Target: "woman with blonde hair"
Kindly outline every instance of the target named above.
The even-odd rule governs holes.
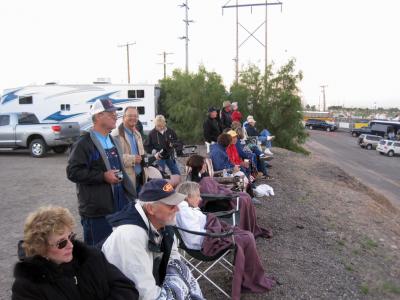
[[[73,231],[75,224],[74,220],[68,209],[55,206],[47,206],[38,209],[27,217],[24,228],[24,240],[20,242],[18,252],[20,260],[15,266],[14,271],[15,280],[12,287],[12,300],[33,299],[46,299],[50,300],[77,299],[138,299],[138,293],[133,282],[128,279],[113,265],[108,262],[100,250],[90,247],[79,241],[75,240],[75,235]]]
[[[162,115],[157,115],[154,120],[155,128],[151,130],[144,144],[144,147],[147,153],[153,154],[155,153],[157,160],[157,164],[164,172],[167,165],[172,175],[180,175],[180,173],[175,157],[174,145],[178,140],[176,133],[171,128],[167,128],[166,123],[165,117]]]

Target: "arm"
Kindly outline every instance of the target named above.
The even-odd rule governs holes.
[[[114,300],[133,299],[131,300],[139,299],[139,294],[135,287],[134,283],[126,277],[124,275],[118,268],[108,262],[103,254],[101,254],[101,258],[105,266],[105,275],[107,276],[107,280],[109,287],[109,294],[106,300]]]
[[[148,244],[147,246],[148,237],[146,231],[139,227],[134,225],[122,225],[117,228],[104,244],[102,249],[108,261],[114,265],[127,277],[134,282],[137,289],[139,291],[140,299],[151,300],[156,299],[160,293],[161,289],[156,283],[152,273],[153,259],[152,254],[147,250]]]
[[[92,167],[92,162],[95,160],[101,159],[100,154],[97,150],[89,154],[90,150],[85,147],[82,140],[78,141],[80,142],[75,143],[72,149],[69,157],[68,164],[66,170],[68,179],[75,183],[92,184],[104,183],[104,171],[99,168],[96,169]]]
[[[12,286],[12,294],[11,299],[14,300],[39,300],[43,299],[43,294],[42,296],[40,292],[37,285],[25,279],[16,279]]]
[[[198,232],[203,232],[207,231],[204,228],[206,221],[206,216],[199,210],[201,209],[192,208],[186,205],[179,205],[179,211],[176,215],[176,219],[178,227]],[[201,249],[201,247],[204,237],[199,235],[196,235],[181,231],[180,233],[187,247],[194,249]]]
[[[153,133],[153,131],[151,131],[148,135],[145,141],[144,142],[144,148],[147,153],[151,154],[151,153],[154,148],[152,139]]]
[[[205,121],[203,124],[203,133],[205,141],[210,143],[211,142],[210,129],[209,122]]]

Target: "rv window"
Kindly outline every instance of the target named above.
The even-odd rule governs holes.
[[[61,106],[60,110],[63,111],[65,110],[65,104],[61,104]]]
[[[31,96],[20,96],[19,99],[19,104],[32,104],[33,102],[33,97]]]
[[[145,107],[141,106],[139,106],[138,108],[137,106],[137,110],[139,114],[140,115],[144,115],[145,113]]]
[[[38,124],[39,122],[36,116],[33,114],[21,113],[23,114],[18,115],[18,124]]]
[[[137,90],[136,92],[137,98],[145,98],[144,91],[145,90]]]
[[[128,90],[128,98],[136,98],[136,90]]]
[[[70,111],[70,104],[61,104],[61,111]]]
[[[9,125],[9,115],[0,115],[0,126],[4,126]]]

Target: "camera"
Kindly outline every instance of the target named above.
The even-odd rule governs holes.
[[[123,179],[123,172],[121,171],[119,171],[115,173],[119,181],[122,181]]]

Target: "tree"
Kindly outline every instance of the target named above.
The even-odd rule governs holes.
[[[179,138],[186,142],[200,142],[203,138],[203,134],[202,125],[207,115],[207,109],[211,106],[220,106],[227,96],[225,88],[222,82],[221,76],[214,72],[208,72],[204,66],[200,66],[197,73],[187,73],[177,69],[173,71],[172,76],[160,81],[161,86],[160,105],[160,113],[164,114],[168,121],[168,125],[175,130]]]
[[[295,62],[293,58],[287,64],[283,66],[274,74],[271,65],[266,69],[266,74],[261,74],[260,69],[254,65],[249,65],[240,75],[240,80],[238,84],[234,84],[231,88],[231,97],[243,105],[240,108],[246,117],[247,113],[252,114],[257,121],[257,128],[260,129],[266,128],[276,136],[275,145],[295,151],[306,152],[301,146],[305,141],[307,136],[302,122],[303,118],[301,100],[299,96],[299,91],[298,84],[302,79],[302,72],[295,72]]]

